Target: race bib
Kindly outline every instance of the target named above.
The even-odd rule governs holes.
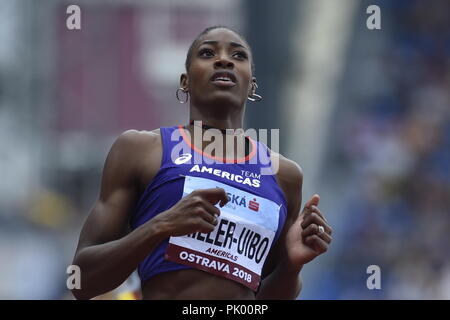
[[[166,253],[166,259],[236,281],[256,291],[260,283],[262,269],[278,228],[280,206],[272,201],[210,179],[187,176],[185,180],[183,197],[198,189],[215,188],[219,187],[225,189],[230,201],[222,208],[216,205],[221,211],[217,225],[211,233],[196,233],[184,236],[170,238]]]

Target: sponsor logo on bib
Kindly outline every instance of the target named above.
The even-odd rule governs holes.
[[[273,242],[278,225],[280,206],[271,200],[251,194],[242,190],[205,178],[187,176],[185,179],[184,196],[197,189],[219,187],[224,188],[230,200],[224,207],[220,208],[221,213],[218,219],[218,223],[213,231],[209,233],[195,233],[179,237],[171,237],[165,256],[167,260],[190,266],[240,283],[256,291],[260,283],[262,269]],[[251,199],[248,203],[242,199]]]
[[[253,210],[254,211],[258,211],[259,209],[259,203],[255,200],[257,199],[254,199],[250,201],[249,204],[249,209]]]

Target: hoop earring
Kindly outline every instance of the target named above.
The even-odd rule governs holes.
[[[176,97],[179,102],[179,103],[183,104],[187,103],[188,99],[189,99],[189,95],[188,91],[185,90],[187,89],[182,88],[178,88],[176,92]],[[186,96],[187,97],[183,100],[182,101],[179,97],[179,93],[180,89]]]
[[[258,102],[262,100],[263,99],[262,96],[255,93],[252,94],[252,95],[247,98],[249,100],[253,102],[255,101]],[[254,90],[255,92],[258,87],[259,86],[255,83],[253,83]]]

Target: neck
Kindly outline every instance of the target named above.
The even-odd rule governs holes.
[[[203,140],[203,136],[204,132],[199,135],[195,131],[194,127],[198,127],[201,131],[211,129],[213,128],[221,131],[223,140],[219,139],[222,143],[218,142],[216,138],[214,139],[214,143],[219,143],[218,148],[213,148],[212,155],[221,158],[225,157],[228,158],[233,158],[235,157],[240,158],[249,155],[251,151],[249,138],[244,136],[244,130],[239,128],[243,126],[224,125],[225,122],[217,122],[222,125],[216,126],[212,125],[215,121],[207,121],[206,124],[200,119],[193,119],[192,115],[188,125],[184,128],[189,131],[190,135],[191,144],[202,150],[212,143],[210,140]]]
[[[200,120],[192,120],[192,118],[189,122],[189,125],[194,126],[200,127],[204,130],[215,129],[219,130],[223,135],[234,135],[238,134],[235,132],[240,131],[240,130],[232,128],[221,128],[210,125],[208,125],[204,123]],[[242,131],[244,130],[242,129],[241,129]]]
[[[190,117],[189,115],[190,122],[195,121],[201,121],[203,125],[223,130],[228,129],[238,129],[243,128],[243,119],[244,115],[245,107],[238,109],[234,108],[230,108],[215,106],[210,106],[207,108],[199,108],[191,104],[190,107]]]
[[[189,125],[184,128],[189,131],[190,135],[190,144],[202,151],[199,152],[203,153],[203,150],[208,146],[212,149],[211,152],[212,152],[211,156],[217,157],[221,159],[223,158],[232,159],[242,158],[249,155],[251,151],[250,146],[250,138],[245,136],[243,130],[228,129],[222,129],[203,124],[201,121],[191,120],[190,121]],[[203,138],[204,132],[196,133],[194,127],[202,128],[199,130],[217,129],[221,131],[222,135],[214,138],[212,143],[210,138],[205,140]]]

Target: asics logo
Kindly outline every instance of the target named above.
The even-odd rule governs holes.
[[[178,165],[188,162],[192,157],[192,155],[188,153],[184,153],[186,154],[182,154],[179,158],[175,159],[174,163]]]

